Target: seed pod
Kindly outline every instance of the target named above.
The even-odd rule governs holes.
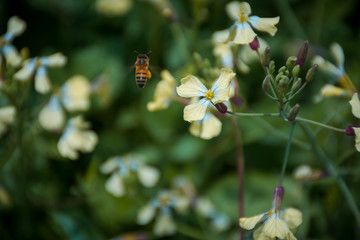
[[[314,77],[318,67],[318,64],[314,64],[308,71],[306,75],[305,79],[307,82],[311,82]]]
[[[263,66],[266,67],[270,65],[268,64],[272,62],[270,62],[271,57],[270,48],[269,46],[265,49],[263,61]]]
[[[298,104],[296,104],[290,111],[287,116],[288,121],[293,122],[295,120],[300,108],[300,105]]]

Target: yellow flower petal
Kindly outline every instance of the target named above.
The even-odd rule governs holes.
[[[248,230],[250,230],[254,228],[257,223],[263,218],[264,214],[261,214],[256,216],[248,218],[240,218],[239,223],[241,228]]]
[[[137,172],[138,172],[138,177],[143,186],[148,187],[153,187],[157,183],[160,176],[160,174],[159,170],[154,167],[148,166],[140,166]]]
[[[117,172],[115,174],[114,172],[106,182],[105,185],[106,190],[113,195],[117,197],[120,197],[124,195],[125,194],[125,190],[123,182],[121,175]]]
[[[250,23],[245,22],[243,23],[236,24],[235,29],[236,27],[236,34],[234,37],[234,39],[229,39],[231,40],[236,44],[247,44],[252,42],[257,35],[253,30],[249,24]]]
[[[201,120],[204,118],[208,104],[210,104],[210,102],[205,98],[202,99],[194,103],[187,105],[184,109],[184,120],[186,121],[193,122],[191,121]]]
[[[51,83],[46,72],[45,68],[39,68],[35,76],[35,90],[40,93],[42,94],[46,94],[50,92],[51,88]]]
[[[112,172],[116,170],[119,166],[118,161],[118,157],[116,156],[117,157],[112,157],[107,160],[102,164],[101,164],[100,168],[100,172],[104,173],[105,174],[111,173]]]
[[[229,86],[231,81],[232,81],[236,74],[230,69],[225,68],[221,68],[221,72],[219,77],[213,85],[211,89],[211,90],[214,94],[214,98],[212,100],[214,104],[221,102],[227,101],[230,97],[230,90]]]
[[[351,100],[349,102],[352,108],[352,112],[354,116],[360,119],[360,102],[358,93],[354,93]]]
[[[51,96],[50,100],[46,106],[40,111],[39,116],[39,122],[41,126],[45,129],[49,131],[57,131],[61,130],[65,122],[65,112],[64,112],[62,107],[61,107],[59,99],[55,96]]]
[[[296,239],[293,234],[290,230],[285,222],[286,221],[284,221],[278,217],[275,216],[270,218],[264,223],[263,231],[266,236],[270,238],[277,238],[289,240],[296,240]]]
[[[58,52],[58,53],[53,54],[47,57],[47,58],[49,62],[49,66],[54,67],[61,67],[65,65],[67,61],[66,55],[65,57],[62,53]]]
[[[257,16],[251,16],[249,19],[249,21],[254,28],[260,31],[266,32],[270,34],[272,36],[274,36],[277,31],[277,28],[274,26],[279,23],[280,17],[268,18],[261,18]]]
[[[181,85],[178,87],[176,89],[179,96],[184,97],[190,98],[193,97],[197,97],[206,96],[204,95],[208,90],[201,82],[197,77],[190,75],[182,79],[181,80]]]
[[[242,14],[247,17],[247,16],[251,14],[251,8],[249,4],[250,3],[244,2],[233,1],[233,2],[228,3],[225,8],[226,11],[228,15],[232,20],[236,21],[240,20],[239,15]]]
[[[26,26],[26,22],[24,21],[18,17],[16,16],[14,16],[10,18],[8,22],[8,31],[10,32],[15,36],[17,36],[21,34],[25,31]]]
[[[344,53],[342,48],[339,44],[335,42],[336,43],[331,44],[330,49],[330,51],[336,62],[338,66],[343,66],[344,64]]]
[[[358,152],[360,152],[360,128],[356,128],[354,127],[353,129],[355,133],[356,137],[355,138],[355,146]]]
[[[294,231],[302,222],[302,213],[298,210],[294,208],[287,208],[281,213],[281,217],[286,223],[289,228]]]
[[[330,84],[325,84],[321,89],[321,95],[326,96],[324,97],[340,96],[344,96],[346,95],[346,91],[343,89]]]
[[[202,121],[196,121],[191,123],[189,130],[191,134],[197,137],[208,140],[219,135],[221,131],[222,124],[220,120],[208,111]]]
[[[222,43],[225,42],[228,37],[230,33],[229,29],[224,29],[226,30],[217,31],[212,34],[212,40],[214,44]]]
[[[173,219],[171,215],[167,214],[162,214],[157,217],[157,218],[154,225],[154,234],[157,236],[165,236],[172,235],[174,234],[176,230],[176,226]]]

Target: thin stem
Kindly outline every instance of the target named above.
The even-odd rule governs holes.
[[[287,164],[289,156],[290,148],[292,140],[293,134],[295,128],[296,122],[293,122],[291,126],[289,137],[288,143],[286,149],[283,164],[281,174],[279,186],[281,186],[283,181]]]
[[[307,124],[303,122],[302,122],[297,123],[301,126],[304,132],[308,138],[313,148],[314,152],[318,158],[322,160],[324,164],[328,169],[332,175],[336,177],[336,180],[340,189],[344,195],[345,198],[347,202],[355,217],[358,226],[360,227],[360,212],[354,199],[349,189],[339,174],[335,166],[332,161],[328,158],[320,147],[316,139],[316,138],[310,128]]]
[[[231,122],[233,126],[234,130],[234,135],[236,146],[236,155],[237,167],[238,187],[238,201],[239,209],[238,215],[239,213],[239,218],[243,217],[245,215],[244,210],[244,158],[241,139],[239,133],[239,129],[234,118],[231,118]],[[243,240],[245,236],[244,235],[244,230],[243,232],[241,228],[240,230],[240,239]]]
[[[258,116],[263,117],[280,117],[280,114],[278,113],[239,113],[228,111],[226,112],[229,114],[238,116],[247,117],[260,117]]]
[[[346,130],[344,129],[342,129],[330,126],[329,125],[318,122],[308,119],[300,117],[296,117],[296,121],[298,122],[300,121],[309,123],[320,126],[324,128],[325,128],[335,131],[343,133],[345,133]]]

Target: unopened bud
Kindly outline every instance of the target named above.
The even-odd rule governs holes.
[[[273,74],[275,71],[275,63],[272,59],[269,64],[269,70],[270,74]]]
[[[345,134],[349,136],[354,136],[355,134],[354,128],[359,128],[360,126],[360,125],[351,125],[347,127],[346,126]]]
[[[225,114],[227,113],[227,109],[228,109],[226,105],[223,103],[219,103],[215,104],[216,109],[220,112],[220,113]]]
[[[279,213],[280,212],[282,200],[284,195],[285,191],[283,186],[276,186],[274,191],[273,202],[273,208],[275,211],[275,213]]]
[[[298,66],[302,67],[306,59],[308,51],[309,45],[309,43],[307,39],[302,45],[299,50],[297,57],[297,61],[296,61],[295,65],[300,65]]]
[[[278,71],[278,73],[285,72],[286,68],[286,66],[282,66]]]
[[[286,89],[288,85],[289,81],[289,78],[286,76],[282,76],[280,79],[278,84],[279,88],[284,89]]]
[[[280,79],[284,76],[282,72],[281,72],[278,74],[277,75],[275,78],[275,82],[278,83],[279,83]]]
[[[297,78],[297,79],[294,83],[291,89],[291,93],[293,94],[297,92],[300,88],[302,84],[302,80],[301,78]]]
[[[290,56],[287,60],[286,65],[287,69],[290,69],[294,67],[295,63],[297,60],[298,59],[294,56]]]
[[[314,77],[318,67],[318,64],[314,64],[308,71],[306,75],[305,79],[307,82],[311,82]]]
[[[269,46],[265,49],[263,61],[263,66],[266,67],[270,65],[268,64],[272,62],[270,62],[271,57],[270,48]]]
[[[263,81],[262,88],[264,92],[268,93],[269,89],[270,81],[271,80],[269,75],[267,75]]]
[[[296,104],[290,111],[287,116],[288,121],[293,122],[295,120],[300,108],[300,105],[298,104]]]
[[[249,44],[252,50],[256,51],[260,46],[259,42],[257,37],[255,37],[253,41],[250,43]]]
[[[293,68],[292,72],[292,76],[294,77],[298,76],[300,70],[300,66],[298,65],[297,65]]]

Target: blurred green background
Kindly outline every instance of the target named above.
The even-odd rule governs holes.
[[[221,135],[211,140],[203,140],[192,136],[188,130],[189,124],[183,120],[183,106],[174,103],[166,110],[150,113],[145,106],[151,100],[162,69],[168,69],[178,81],[189,74],[195,74],[193,53],[197,52],[215,65],[211,40],[212,33],[230,27],[233,23],[224,10],[227,1],[203,0],[169,1],[178,17],[178,21],[172,22],[161,14],[156,5],[147,0],[131,1],[130,9],[119,15],[109,16],[96,11],[95,0],[1,0],[0,5],[0,34],[5,33],[7,20],[15,14],[27,22],[27,30],[12,43],[19,49],[28,47],[30,57],[47,55],[60,51],[68,57],[68,64],[62,69],[52,69],[48,72],[54,85],[60,85],[73,75],[80,74],[92,80],[104,75],[110,82],[109,98],[105,102],[93,97],[91,110],[84,115],[100,138],[94,153],[84,154],[76,161],[62,159],[55,148],[60,135],[44,132],[31,141],[24,151],[25,161],[19,162],[11,158],[15,143],[10,140],[11,131],[0,139],[0,184],[2,197],[0,203],[0,239],[107,239],[111,238],[126,239],[123,234],[131,232],[141,232],[153,240],[152,225],[140,226],[135,223],[138,209],[154,197],[158,189],[169,187],[174,176],[181,174],[192,180],[200,195],[209,197],[218,210],[228,215],[232,221],[232,227],[227,232],[213,232],[214,239],[230,239],[237,231],[237,189],[235,151],[232,125],[228,119],[224,119]],[[319,54],[330,60],[328,48],[332,42],[337,42],[344,48],[346,72],[359,88],[360,67],[360,27],[357,20],[360,2],[355,0],[337,1],[333,0],[305,1],[274,0],[270,1],[249,1],[253,14],[263,17],[281,16],[277,34],[273,37],[260,33],[271,47],[271,53],[278,66],[284,65],[287,57],[296,54],[302,42],[308,38],[311,47],[305,67],[310,67],[312,56]],[[293,170],[301,164],[307,164],[315,168],[326,169],[316,157],[301,129],[297,127],[286,174],[284,207],[294,206],[303,212],[303,222],[295,235],[301,239],[360,239],[358,226],[333,177],[305,183],[296,182],[292,176]],[[251,216],[270,210],[273,190],[278,183],[290,125],[278,119],[237,118],[242,136],[245,159],[245,215]],[[161,171],[160,181],[156,187],[147,189],[138,184],[126,185],[128,194],[120,199],[110,195],[103,186],[108,176],[99,172],[99,165],[110,157],[130,152],[145,154],[148,163]],[[331,118],[331,125],[341,127],[356,123],[345,98],[326,98],[319,102],[313,102],[323,84],[335,81],[320,71],[313,82],[297,97],[296,102],[300,103],[302,116],[321,122]],[[360,158],[354,147],[354,138],[321,129],[317,137],[322,148],[338,167],[358,204],[360,201]],[[256,112],[276,112],[277,104],[267,99],[260,88],[264,75],[259,62],[253,62],[249,74],[238,73],[241,95],[248,106]],[[133,65],[137,55],[134,50],[144,53],[150,51],[150,63],[153,67],[153,77],[142,90],[135,85]],[[175,216],[176,222],[203,232],[208,231],[208,222],[199,222],[193,212],[185,216]],[[162,239],[193,239],[181,228],[176,235]],[[34,93],[32,101],[36,107],[48,98]]]

